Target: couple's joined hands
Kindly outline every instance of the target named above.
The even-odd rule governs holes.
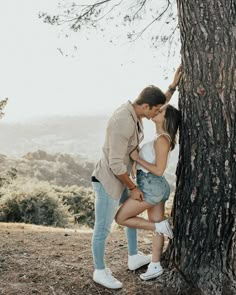
[[[134,200],[140,201],[140,202],[144,200],[144,197],[142,192],[137,186],[136,188],[130,191],[130,198],[132,198]]]
[[[137,186],[136,188],[130,191],[130,197],[135,200],[142,201],[144,200],[144,197],[142,192]],[[135,161],[137,160],[139,155],[138,148],[137,148],[131,152],[130,155],[131,159]]]

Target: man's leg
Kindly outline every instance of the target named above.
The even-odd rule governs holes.
[[[95,269],[105,269],[105,262],[104,258],[105,252],[105,242],[108,235],[110,231],[111,225],[115,215],[118,205],[119,201],[112,199],[105,191],[101,183],[97,182],[92,183],[95,193],[95,223],[92,241],[92,250]]]
[[[133,228],[126,227],[125,229],[126,235],[128,246],[128,254],[131,255],[136,255],[138,253],[137,238],[137,229]]]
[[[113,200],[105,191],[101,183],[97,182],[92,182],[93,187],[95,192],[95,223],[92,241],[92,250],[95,269],[93,275],[93,280],[97,283],[105,287],[113,289],[117,289],[122,288],[123,284],[114,277],[109,269],[105,267],[104,254],[105,256],[105,243],[107,236],[110,231],[111,225],[118,205],[118,201]]]

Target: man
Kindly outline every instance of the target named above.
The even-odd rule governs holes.
[[[98,283],[108,288],[115,289],[122,288],[122,283],[113,277],[111,272],[105,265],[104,259],[105,247],[105,242],[107,237],[118,206],[129,197],[136,200],[143,201],[143,193],[129,177],[133,164],[133,162],[129,156],[132,151],[138,146],[143,138],[142,118],[150,119],[156,115],[158,111],[165,103],[169,101],[177,86],[181,75],[181,68],[179,67],[176,72],[172,83],[165,94],[157,87],[153,86],[149,86],[143,89],[136,100],[132,103],[129,101],[117,109],[109,120],[106,132],[106,136],[102,156],[96,166],[92,176],[92,183],[95,193],[95,223],[92,244],[92,249],[95,268],[93,275],[93,280]],[[126,232],[128,243],[128,269],[134,270],[150,262],[150,257],[137,252],[137,233],[135,228],[126,228]],[[162,232],[165,234],[165,227]]]

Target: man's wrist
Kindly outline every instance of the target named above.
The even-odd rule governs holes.
[[[130,191],[134,190],[137,186],[135,184],[133,187],[129,188]]]

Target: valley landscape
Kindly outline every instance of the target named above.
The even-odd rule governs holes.
[[[0,124],[0,163],[1,167],[0,182],[0,295],[58,294],[56,295],[90,294],[157,294],[161,293],[163,283],[161,279],[148,282],[141,281],[139,275],[145,268],[132,272],[127,269],[127,259],[121,258],[127,256],[127,247],[124,230],[114,223],[112,233],[108,240],[107,249],[107,263],[118,277],[124,282],[124,289],[117,291],[107,290],[92,281],[92,260],[90,246],[94,221],[94,196],[91,186],[90,177],[101,151],[107,121],[106,117],[56,117],[36,121],[29,124]],[[175,153],[169,161],[166,176],[170,182],[172,193],[167,205],[166,215],[170,215],[175,185],[175,169],[177,158]],[[139,236],[139,249],[147,254],[151,252],[151,234],[141,230]],[[153,132],[149,130],[149,137]]]

